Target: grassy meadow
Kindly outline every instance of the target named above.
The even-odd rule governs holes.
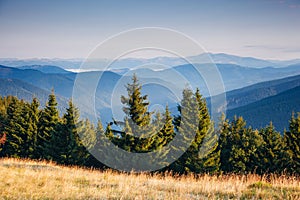
[[[13,159],[4,158],[0,160],[0,199],[294,199],[300,199],[300,179],[296,177],[290,177],[282,175],[273,175],[269,177],[254,175],[222,175],[218,176],[212,175],[202,175],[196,179],[194,176],[181,176],[175,177],[167,174],[163,175],[137,174],[120,173],[112,171],[102,171],[72,167],[60,166],[50,162]]]

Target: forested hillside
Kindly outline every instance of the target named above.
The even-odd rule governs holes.
[[[114,168],[127,171],[146,169],[152,164],[157,162],[162,168],[156,170],[161,172],[170,171],[183,174],[190,173],[217,173],[221,172],[228,173],[266,173],[277,172],[300,173],[299,151],[300,137],[300,114],[290,116],[289,127],[283,134],[278,133],[269,121],[262,129],[254,129],[247,125],[245,120],[241,117],[237,117],[232,120],[223,117],[219,125],[214,126],[209,114],[205,98],[200,94],[199,90],[193,91],[189,89],[184,89],[178,110],[179,115],[174,116],[169,110],[167,105],[163,113],[155,112],[149,112],[149,101],[147,95],[142,93],[142,88],[137,77],[133,76],[131,82],[125,86],[126,94],[120,98],[125,116],[123,121],[116,121],[112,119],[110,123],[102,124],[100,120],[95,126],[87,119],[80,119],[79,111],[71,100],[65,112],[59,115],[57,100],[53,91],[49,96],[46,106],[41,108],[38,99],[34,98],[30,103],[12,96],[0,97],[0,140],[1,146],[0,153],[1,157],[44,159],[51,160],[61,164],[91,166],[99,168]],[[113,144],[124,151],[137,154],[129,161],[124,162],[122,153],[118,155],[105,151],[107,146]],[[165,164],[169,161],[169,152],[177,152],[180,148],[179,144],[183,145],[188,144],[187,149],[173,162]],[[139,156],[152,151],[160,152],[155,157],[151,157],[142,164]],[[181,143],[174,144],[170,142],[176,137],[181,138]],[[204,154],[202,145],[206,145]]]
[[[300,109],[300,86],[296,87],[278,94],[261,100],[247,105],[230,110],[227,112],[227,116],[230,118],[237,114],[243,116],[246,121],[250,125],[254,128],[261,128],[265,126],[265,124],[271,121],[276,125],[276,129],[283,133],[285,129],[288,130],[289,126],[288,120],[289,120],[292,113],[297,113]]]

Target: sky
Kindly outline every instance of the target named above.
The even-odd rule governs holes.
[[[84,58],[88,56],[98,44],[110,37],[124,31],[136,28],[149,27],[160,27],[178,31],[192,38],[208,52],[217,53],[224,53],[268,59],[282,60],[300,58],[300,0],[187,0],[153,0],[149,1],[139,0],[116,1],[112,0],[103,1],[99,0],[72,1],[64,0],[0,0],[0,58]],[[127,45],[125,41],[119,45]]]

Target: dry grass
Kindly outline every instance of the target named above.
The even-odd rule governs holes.
[[[109,171],[102,172],[95,170],[90,170],[74,167],[66,167],[60,166],[47,162],[39,162],[27,160],[5,159],[0,159],[0,199],[300,199],[300,178],[281,176],[271,176],[267,182],[266,178],[255,175],[241,176],[236,175],[224,176],[214,176],[204,175],[196,179],[192,176],[174,177],[167,175],[163,176],[159,175],[139,174],[128,174]]]

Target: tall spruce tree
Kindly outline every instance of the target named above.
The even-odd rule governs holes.
[[[13,97],[7,109],[7,121],[3,124],[6,124],[5,129],[6,134],[7,132],[7,141],[4,146],[3,148],[3,152],[4,156],[15,157],[15,158],[24,157],[24,151],[22,147],[26,141],[26,132],[23,126],[21,125],[23,125],[22,110],[23,105],[20,105],[24,103],[25,102],[21,102],[15,97]]]
[[[146,95],[141,95],[141,86],[135,73],[132,78],[132,82],[127,84],[126,88],[127,90],[128,96],[121,96],[121,101],[124,105],[123,110],[125,114],[124,121],[122,122],[116,122],[116,121],[109,123],[106,129],[105,135],[112,143],[128,152],[139,153],[145,153],[155,151],[161,149],[174,135],[174,131],[172,123],[172,118],[168,109],[168,107],[162,120],[158,113],[159,118],[152,120],[152,114],[154,113],[148,111],[149,102]],[[161,152],[157,154],[159,157],[152,158],[146,161],[141,162],[140,157],[141,154],[131,154],[130,166],[136,166],[131,170],[140,169],[141,166],[146,168],[151,166],[151,163],[155,163],[158,159],[163,160],[161,156],[165,156],[166,152]],[[129,165],[123,162],[125,154],[123,155],[112,155],[114,158],[114,162],[116,166],[124,166],[126,169]],[[109,160],[109,152],[106,154],[101,154],[108,158],[103,159]],[[115,125],[120,126],[118,131],[113,129]],[[104,146],[108,144],[102,143],[101,145],[97,144],[96,146]],[[165,123],[162,123],[162,122],[165,118]]]
[[[127,89],[128,97],[122,96],[121,95],[121,100],[122,104],[124,104],[123,110],[126,115],[125,120],[126,121],[127,121],[130,128],[133,134],[137,136],[142,136],[147,133],[148,130],[144,127],[148,127],[151,122],[151,114],[148,110],[149,102],[147,99],[147,95],[142,95],[141,92],[141,86],[135,73],[132,78],[132,83],[128,83],[126,89]]]
[[[60,119],[59,117],[59,113],[57,108],[57,104],[56,97],[53,90],[52,91],[52,92],[49,96],[48,101],[45,108],[41,111],[40,118],[38,126],[38,132],[36,144],[36,157],[38,158],[49,159],[49,150],[51,153],[51,149],[47,148],[52,145],[48,143],[51,141],[50,140],[57,130],[58,123]]]
[[[32,158],[35,158],[36,142],[38,130],[39,112],[38,106],[39,108],[39,104],[38,99],[34,98],[31,103],[25,103],[22,107],[22,114],[21,116],[23,120],[22,121],[22,126],[24,129],[26,137],[24,139],[25,141],[23,146],[24,156]]]
[[[127,97],[121,95],[121,101],[124,105],[123,110],[126,115],[124,120],[125,124],[124,128],[125,136],[120,139],[124,141],[117,142],[122,148],[128,151],[135,152],[147,152],[150,146],[147,139],[139,139],[142,138],[147,138],[152,135],[151,131],[153,131],[151,125],[151,114],[148,110],[149,101],[147,99],[147,95],[141,95],[141,86],[135,73],[132,78],[132,83],[128,83],[126,87],[128,95]]]
[[[284,134],[285,149],[289,158],[286,162],[285,168],[291,173],[295,173],[300,174],[300,114],[299,112],[296,118],[294,114],[295,113],[293,113],[289,123],[289,131],[286,131]]]
[[[178,104],[178,110],[181,114],[174,119],[176,130],[176,134],[180,134],[183,139],[183,143],[189,147],[178,160],[171,164],[169,168],[175,172],[182,173],[195,172],[197,167],[198,151],[198,147],[199,143],[197,143],[195,138],[197,137],[198,141],[201,137],[197,136],[199,120],[198,122],[199,111],[197,108],[197,103],[192,91],[189,89],[184,89],[182,93],[183,97],[179,106]],[[180,149],[183,151],[186,149]]]
[[[211,121],[205,98],[200,94],[200,90],[197,88],[195,95],[198,106],[199,114],[199,125],[198,130],[199,128],[200,143],[199,150],[200,162],[199,160],[200,166],[200,172],[216,172],[219,170],[220,162],[220,151],[217,149],[218,145],[218,139],[219,135],[218,135],[217,131],[214,131],[214,126],[212,121]]]
[[[180,115],[175,118],[174,122],[176,127],[177,133],[182,135],[185,142],[190,143],[190,145],[186,152],[175,162],[170,166],[170,169],[180,173],[187,173],[192,172],[197,173],[205,171],[213,171],[217,170],[218,166],[218,155],[216,156],[216,160],[210,159],[208,155],[215,155],[216,143],[206,141],[205,145],[209,145],[201,149],[201,145],[203,145],[204,138],[209,137],[213,142],[213,125],[210,118],[206,104],[205,99],[201,95],[198,89],[194,94],[190,89],[185,89],[183,92],[183,98],[178,108]],[[205,153],[201,150],[208,149]]]
[[[88,129],[90,132],[91,124],[87,121],[79,121],[79,110],[73,105],[72,101],[69,101],[69,106],[66,111],[61,122],[57,123],[56,130],[51,135],[50,142],[47,143],[46,147],[46,151],[50,158],[59,163],[70,165],[83,165],[89,159],[89,154],[82,141],[79,134],[87,134],[86,131]],[[81,136],[84,137],[90,137],[87,135]],[[93,137],[91,134],[91,138]]]
[[[283,151],[284,147],[283,139],[279,132],[276,131],[271,121],[270,124],[264,128],[260,129],[259,132],[263,139],[263,142],[259,149],[259,166],[257,170],[258,173],[268,173],[281,172],[283,169],[283,165],[282,160],[283,160],[285,156]]]

